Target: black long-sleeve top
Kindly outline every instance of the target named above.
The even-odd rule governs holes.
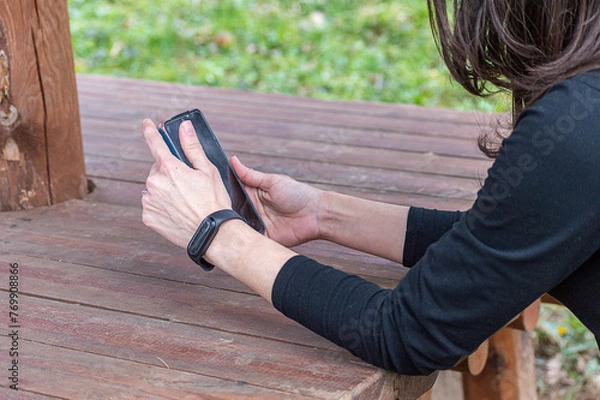
[[[600,128],[600,72],[592,71],[557,83],[536,103],[521,114],[512,134],[506,139],[472,208],[466,212],[451,212],[410,208],[403,257],[405,266],[412,267],[394,290],[385,290],[360,278],[320,264],[303,256],[297,256],[288,261],[278,275],[273,288],[272,300],[278,310],[372,364],[407,375],[424,375],[451,367],[543,294],[549,292],[566,305],[598,338],[600,334]]]

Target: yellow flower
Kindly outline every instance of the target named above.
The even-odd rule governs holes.
[[[563,326],[559,326],[558,329],[558,333],[560,336],[564,336],[566,335],[568,331],[566,330],[568,329]]]

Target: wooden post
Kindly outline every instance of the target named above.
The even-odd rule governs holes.
[[[0,211],[24,209],[53,204],[76,198],[83,198],[87,191],[80,122],[67,4],[67,0],[0,0]]]
[[[489,340],[487,340],[481,344],[477,350],[461,362],[452,368],[451,370],[459,372],[466,374],[475,375],[479,375],[484,369],[487,363],[488,358],[489,354]]]
[[[537,399],[537,390],[534,359],[534,352],[533,343],[530,332],[508,328],[504,328],[490,338],[490,355],[488,361],[482,373],[476,376],[463,374],[464,400],[530,400]]]
[[[489,355],[483,371],[479,375],[463,374],[464,400],[532,400],[537,399],[537,387],[533,341],[531,334],[537,323],[539,315],[541,301],[537,300],[528,307],[506,326],[489,339]]]

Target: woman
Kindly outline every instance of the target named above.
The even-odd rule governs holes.
[[[600,310],[597,299],[600,288],[600,71],[600,2],[593,0],[459,0],[449,19],[445,0],[429,0],[430,14],[441,52],[454,78],[471,93],[484,96],[488,82],[511,91],[514,98],[514,132],[496,148],[492,138],[480,138],[481,148],[496,159],[471,210],[464,212],[445,212],[378,203],[316,189],[283,176],[264,174],[247,168],[235,157],[231,162],[248,190],[266,224],[266,235],[262,236],[238,219],[223,222],[203,258],[248,285],[283,313],[375,365],[405,374],[426,374],[451,367],[541,295],[549,291],[575,313],[597,337],[600,333]],[[199,225],[210,213],[232,207],[215,167],[207,160],[189,123],[181,124],[181,141],[195,169],[190,169],[171,156],[152,122],[146,119],[142,130],[156,162],[147,180],[147,194],[142,198],[144,223],[181,247],[186,247]],[[413,268],[394,290],[387,290],[296,254],[286,247],[321,238],[393,260]]]

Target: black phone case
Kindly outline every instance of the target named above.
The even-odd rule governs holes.
[[[194,109],[185,112],[175,116],[166,121],[159,124],[159,131],[167,144],[172,154],[192,168],[191,162],[186,157],[181,145],[179,138],[179,126],[183,121],[188,120],[192,122],[198,138],[203,147],[207,157],[217,168],[232,201],[232,207],[237,213],[243,217],[250,226],[260,233],[264,233],[265,229],[264,225],[254,206],[216,137],[200,110]]]

